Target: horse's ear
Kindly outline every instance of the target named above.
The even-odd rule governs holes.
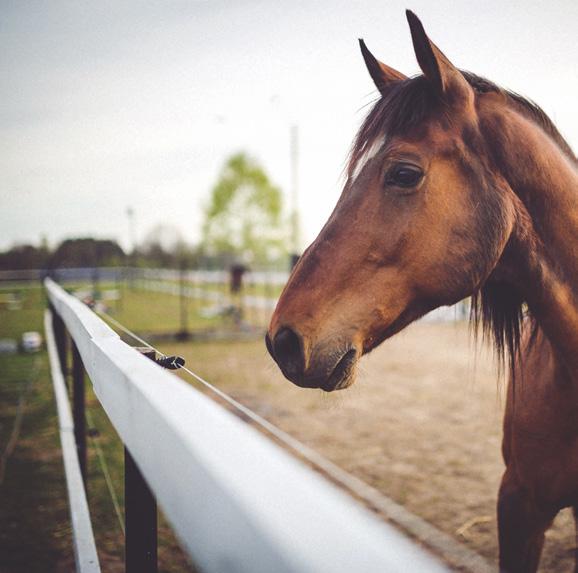
[[[459,99],[467,101],[471,101],[473,97],[473,90],[461,73],[428,37],[420,20],[411,10],[405,10],[410,29],[415,53],[420,67],[424,75],[434,86],[440,95],[450,99]]]
[[[359,39],[360,48],[367,68],[377,88],[382,95],[386,95],[392,85],[393,84],[408,78],[403,74],[377,60],[371,53],[367,47],[363,39]]]

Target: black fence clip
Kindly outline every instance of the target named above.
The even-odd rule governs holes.
[[[155,359],[155,362],[162,367],[167,369],[174,370],[179,369],[185,365],[185,359],[179,356],[166,356],[159,358]]]

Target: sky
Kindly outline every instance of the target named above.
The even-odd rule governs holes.
[[[176,229],[187,242],[199,241],[203,210],[223,162],[233,153],[243,150],[255,157],[287,195],[290,187],[290,126],[296,124],[299,130],[298,197],[303,247],[315,238],[340,195],[344,162],[352,139],[376,93],[360,56],[357,39],[362,36],[376,57],[409,76],[419,72],[403,10],[410,8],[418,14],[431,38],[457,66],[472,71],[531,98],[544,108],[574,148],[578,150],[578,115],[575,101],[578,94],[578,4],[575,0],[541,1],[375,1],[340,1],[100,0],[96,2],[0,0],[0,249],[46,238],[51,246],[66,238],[88,236],[117,239],[126,249],[132,244],[126,208],[133,208],[136,239],[140,244],[159,223]]]

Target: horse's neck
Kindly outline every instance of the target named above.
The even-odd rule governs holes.
[[[549,136],[529,120],[516,113],[505,123],[502,170],[510,186],[521,202],[521,210],[514,237],[519,285],[533,314],[564,362],[578,379],[578,173],[574,159],[567,156]]]

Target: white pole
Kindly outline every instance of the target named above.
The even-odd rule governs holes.
[[[299,254],[299,227],[298,204],[298,124],[292,124],[290,130],[290,150],[291,172],[291,188],[290,197],[291,219],[291,243],[292,255]]]

